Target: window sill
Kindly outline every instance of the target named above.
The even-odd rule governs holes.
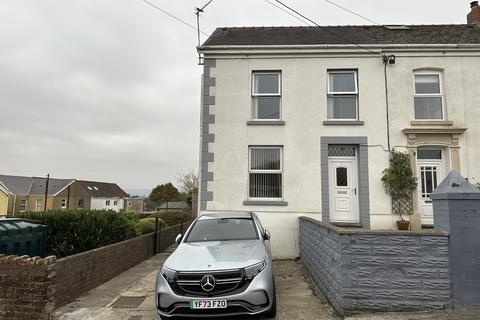
[[[447,126],[451,126],[453,125],[453,121],[443,120],[412,120],[411,123],[412,126],[423,126],[421,125],[427,126],[442,125]]]
[[[247,121],[247,125],[274,125],[281,126],[285,125],[285,121],[279,120],[249,120],[251,121]]]
[[[327,121],[323,121],[323,125],[364,125],[364,121],[356,120],[344,120],[346,121],[338,120],[325,120]]]
[[[272,201],[266,200],[247,200],[243,202],[243,205],[251,205],[270,206],[287,206],[288,204],[288,202],[287,201],[277,200],[270,200]]]

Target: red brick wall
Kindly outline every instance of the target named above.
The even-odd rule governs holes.
[[[54,306],[55,276],[55,262],[56,258],[52,256],[45,258],[22,256],[8,256],[0,255],[0,319],[32,320],[41,319],[51,319],[53,314]]]
[[[132,267],[153,255],[154,234],[153,233],[107,246],[63,258],[59,259],[55,264],[56,276],[55,309],[72,301],[83,293],[98,286],[124,271]]]

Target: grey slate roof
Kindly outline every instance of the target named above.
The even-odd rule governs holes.
[[[82,186],[92,197],[97,198],[109,198],[114,197],[123,198],[128,196],[128,194],[116,184],[114,183],[99,182],[91,181],[77,180]]]
[[[316,27],[227,27],[217,28],[202,46],[245,45],[302,45],[349,44],[354,43],[367,45],[384,44],[480,44],[480,27],[475,25],[459,24],[457,25],[409,25],[407,30],[393,30],[383,26],[325,26],[324,28]],[[335,35],[326,30],[331,31],[342,36]]]
[[[45,188],[46,178],[34,177],[30,177],[7,175],[0,175],[0,182],[10,191],[15,195],[45,195]],[[48,195],[53,195],[57,193],[69,185],[74,179],[60,179],[50,178],[49,183],[48,191]]]

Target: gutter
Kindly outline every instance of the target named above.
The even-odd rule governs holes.
[[[361,52],[365,51],[360,48],[356,45],[346,44],[316,44],[314,45],[228,45],[198,46],[197,51],[201,52],[213,50],[260,50],[264,49],[269,50],[282,50],[293,49],[297,50],[320,49],[354,49]],[[400,49],[474,49],[480,49],[480,43],[476,44],[381,44],[383,45],[375,44],[359,44],[363,47],[377,49],[380,51],[386,48],[391,49],[391,48]]]

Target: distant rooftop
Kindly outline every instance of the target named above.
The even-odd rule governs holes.
[[[356,43],[361,45],[412,44],[480,44],[480,27],[473,24],[453,24],[449,25],[392,25],[378,26],[374,25],[364,26],[336,26],[314,27],[223,27],[217,28],[205,42],[202,46],[226,46],[287,45],[340,45]]]

